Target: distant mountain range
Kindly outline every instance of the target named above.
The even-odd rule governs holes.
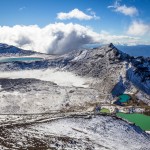
[[[150,57],[150,45],[142,45],[130,46],[120,45],[116,45],[117,48],[126,53],[132,56],[138,57],[139,56]]]

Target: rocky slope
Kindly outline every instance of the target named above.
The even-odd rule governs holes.
[[[92,115],[89,117],[86,115],[81,115],[72,114],[61,117],[63,116],[54,118],[50,115],[45,116],[45,120],[37,117],[36,123],[30,122],[29,124],[29,120],[34,121],[35,117],[30,116],[27,122],[23,123],[11,125],[7,124],[0,127],[0,138],[1,138],[0,142],[2,149],[25,149],[30,150],[34,149],[39,150],[50,150],[48,149],[57,150],[55,149],[62,150],[74,149],[81,150],[85,149],[92,150],[129,150],[127,149],[134,150],[148,150],[150,147],[150,135],[145,133],[137,127],[129,124],[121,120],[114,117],[109,116],[95,115],[97,116]],[[24,120],[27,120],[24,116]],[[15,119],[18,121],[19,119]]]

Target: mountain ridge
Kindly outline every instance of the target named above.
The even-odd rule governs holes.
[[[99,90],[105,93],[111,93],[116,87],[117,91],[117,95],[123,92],[127,92],[136,93],[135,91],[140,91],[140,93],[146,93],[148,99],[146,102],[150,103],[150,58],[137,57],[129,56],[128,54],[124,53],[116,48],[112,43],[101,47],[90,49],[77,50],[61,55],[50,55],[45,59],[40,61],[30,62],[24,62],[4,63],[0,63],[0,70],[7,71],[19,70],[30,69],[39,69],[56,68],[59,70],[72,72],[82,77],[94,78],[90,84],[91,87]]]

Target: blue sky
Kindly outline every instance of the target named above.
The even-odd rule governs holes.
[[[142,44],[147,43],[145,44],[150,44],[150,15],[149,17],[150,11],[150,0],[92,0],[0,0],[0,24],[1,28],[0,33],[4,26],[8,26],[10,29],[16,25],[25,26],[36,25],[40,28],[44,28],[46,26],[50,24],[59,23],[70,24],[68,23],[78,24],[82,26],[91,28],[93,32],[100,34],[102,33],[101,37],[107,34],[107,36],[119,36],[118,38],[122,38],[120,36],[129,36],[129,39],[136,38],[134,39],[139,41],[134,43],[141,41]],[[75,13],[75,9],[77,13],[84,13],[85,17],[75,17],[83,14],[71,16],[71,14]],[[60,19],[57,13],[66,13],[64,17]],[[66,19],[65,17],[70,17]],[[90,17],[86,19],[86,17]]]
[[[1,26],[6,25],[12,26],[13,25],[19,24],[26,25],[37,24],[40,26],[44,26],[50,23],[57,22],[60,20],[56,19],[56,14],[59,12],[68,12],[73,9],[76,8],[86,13],[87,8],[92,8],[101,19],[97,21],[85,21],[71,20],[72,23],[73,22],[94,26],[95,26],[96,30],[98,28],[102,28],[106,30],[116,29],[116,31],[125,25],[129,25],[132,19],[141,19],[146,22],[150,22],[150,1],[148,0],[124,0],[119,3],[124,4],[128,6],[132,6],[136,7],[139,11],[139,16],[133,17],[131,18],[122,14],[113,12],[109,9],[106,7],[112,5],[116,1],[112,0],[0,0],[1,9],[0,10],[0,24]],[[98,24],[102,27],[96,27],[98,26],[94,24]],[[65,22],[70,22],[70,20],[68,21]],[[110,24],[111,21],[111,26]]]

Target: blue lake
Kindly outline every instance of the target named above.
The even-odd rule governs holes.
[[[121,95],[120,95],[118,100],[114,102],[114,104],[122,106],[124,106],[124,103],[130,102],[128,101],[132,98],[127,94],[123,94]]]
[[[0,58],[0,62],[13,62],[18,61],[25,62],[38,61],[42,60],[44,58],[32,57],[13,57],[9,58]]]
[[[129,101],[131,97],[130,96],[126,94],[123,94],[119,96],[119,100],[121,103],[125,103]]]

